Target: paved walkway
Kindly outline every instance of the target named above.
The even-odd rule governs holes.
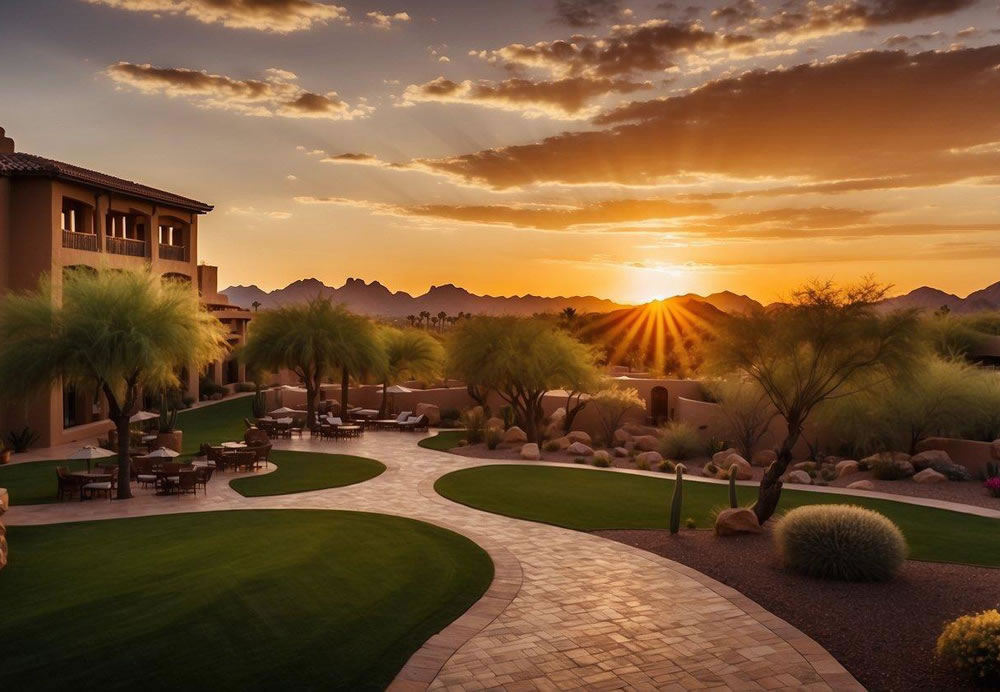
[[[458,531],[485,547],[494,561],[497,576],[488,592],[472,609],[426,643],[405,666],[392,686],[396,689],[614,690],[759,689],[862,689],[852,676],[811,639],[733,590],[673,561],[592,535],[481,512],[448,501],[433,492],[433,481],[450,471],[480,465],[485,461],[417,448],[415,435],[377,432],[357,441],[331,442],[300,440],[276,442],[276,448],[344,453],[379,459],[389,468],[381,476],[356,486],[274,497],[242,498],[224,483],[212,482],[209,496],[160,498],[145,490],[130,502],[94,502],[12,507],[4,519],[9,525],[46,523],[224,509],[307,508],[372,511],[416,518]]]

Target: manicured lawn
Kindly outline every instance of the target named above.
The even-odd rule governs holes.
[[[55,467],[66,466],[72,471],[87,470],[87,461],[63,461],[46,461],[23,463],[0,467],[0,487],[8,489],[10,505],[39,504],[57,502],[57,484]]]
[[[438,493],[454,501],[485,511],[581,530],[667,528],[674,480],[608,472],[522,465],[500,465],[461,470],[440,478],[434,486]],[[780,509],[787,510],[799,505],[836,503],[858,505],[881,512],[900,526],[910,546],[912,557],[917,559],[1000,567],[1000,520],[980,517],[885,500],[791,490],[782,492]],[[683,518],[693,517],[700,527],[710,527],[714,510],[728,505],[728,486],[693,482],[684,483]],[[751,505],[756,497],[756,487],[741,487],[738,492],[741,504]]]
[[[252,416],[252,397],[242,396],[200,408],[183,411],[178,414],[177,428],[184,431],[183,454],[196,454],[203,443],[217,444],[226,441],[241,440],[246,429],[243,420]]]
[[[488,555],[465,537],[421,522],[383,515],[329,511],[277,510],[201,513],[30,527],[9,527],[10,563],[0,574],[0,633],[3,688],[13,690],[101,689],[106,690],[328,690],[382,690],[416,649],[480,598],[492,579],[493,567]]]
[[[277,470],[267,474],[238,478],[230,481],[230,486],[244,497],[269,496],[296,493],[351,485],[371,479],[383,473],[386,467],[378,461],[354,456],[284,451],[275,450],[270,453],[270,461],[278,466]]]
[[[444,431],[439,431],[435,436],[422,439],[418,443],[419,447],[440,451],[446,451],[454,448],[458,446],[460,441],[465,438],[466,434],[465,430],[448,430]]]

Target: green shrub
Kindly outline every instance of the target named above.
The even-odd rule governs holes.
[[[688,423],[675,421],[668,424],[662,428],[662,434],[660,446],[660,454],[666,458],[683,460],[701,456],[706,452],[705,445],[696,429]]]
[[[669,473],[673,473],[676,465],[674,461],[668,460],[664,460],[658,463],[658,470],[662,472]]]
[[[880,456],[871,463],[870,467],[874,478],[878,480],[899,480],[908,477],[908,472],[894,459],[890,455]]]
[[[697,528],[697,523],[694,518],[690,517],[686,519],[685,524],[686,528],[693,530]]]
[[[228,392],[225,387],[214,382],[203,375],[199,379],[199,396],[203,399],[218,395],[224,395]]]
[[[546,451],[551,452],[555,452],[560,451],[560,445],[556,440],[550,440],[545,442],[543,448]]]
[[[441,419],[446,420],[458,420],[462,417],[460,411],[456,408],[451,407],[447,407],[440,410],[440,415]]]
[[[26,426],[19,431],[13,430],[9,431],[7,438],[10,448],[16,453],[22,453],[27,451],[38,439],[38,434],[33,431],[30,427]]]
[[[592,463],[596,467],[603,468],[607,468],[610,466],[610,462],[602,456],[595,456]]]
[[[485,430],[484,436],[488,449],[493,450],[497,448],[503,438],[504,433],[505,432],[496,427],[490,427]]]
[[[849,581],[884,581],[892,578],[907,556],[906,541],[898,527],[884,516],[871,510],[849,505],[815,505],[795,508],[782,517],[775,530],[776,546],[786,566],[797,572],[810,576]]]
[[[462,414],[461,419],[467,433],[466,438],[469,444],[477,444],[483,441],[484,428],[486,417],[483,409],[479,407],[475,407],[468,410]]]
[[[578,457],[573,460],[577,464],[585,464],[587,460],[583,457]]]
[[[946,625],[937,642],[937,654],[944,661],[979,685],[992,687],[1000,684],[1000,612],[995,609],[972,615],[962,616]]]
[[[241,382],[236,385],[235,390],[236,392],[243,393],[255,392],[257,390],[257,386],[251,382]]]
[[[829,481],[827,482],[837,479],[837,474],[834,468],[829,467],[825,467],[820,470],[820,475],[823,481]]]
[[[646,470],[646,471],[650,470],[650,465],[646,459],[642,459],[636,463],[637,470]]]

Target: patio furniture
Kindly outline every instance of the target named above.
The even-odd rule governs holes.
[[[201,487],[207,496],[207,485],[214,473],[215,468],[208,466],[198,467],[194,474],[196,488]]]
[[[187,493],[196,494],[197,490],[197,482],[200,471],[192,470],[180,471],[178,478],[177,493],[178,495]]]
[[[117,473],[104,473],[100,474],[93,472],[87,474],[93,478],[81,487],[80,500],[91,499],[98,495],[106,495],[110,503],[112,499],[112,493],[117,487]]]
[[[157,478],[158,495],[168,495],[175,491],[180,481],[181,465],[178,463],[168,462],[162,464],[162,467],[156,472]]]
[[[363,431],[363,427],[359,425],[340,425],[335,428],[334,433],[334,439],[343,439],[360,437]]]
[[[421,416],[410,417],[404,422],[399,424],[399,429],[407,431],[429,431],[429,418],[425,415],[419,415]]]
[[[263,463],[265,466],[269,460],[269,455],[272,449],[272,446],[269,442],[268,444],[255,447],[249,447],[247,448],[255,452],[257,465]]]
[[[239,450],[232,453],[233,460],[233,464],[237,471],[244,469],[248,472],[252,472],[256,471],[258,467],[257,454],[255,450]]]
[[[157,477],[154,472],[152,460],[145,459],[139,459],[134,462],[134,466],[136,473],[136,481],[141,487],[145,488],[156,485]]]
[[[57,477],[57,494],[60,501],[64,501],[67,494],[71,500],[73,495],[81,492],[82,487],[87,481],[79,476],[75,476],[70,474],[67,467],[63,466],[56,467]]]

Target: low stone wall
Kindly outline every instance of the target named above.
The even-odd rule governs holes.
[[[945,451],[953,461],[966,467],[975,478],[981,477],[985,470],[988,462],[998,460],[993,451],[993,443],[951,438],[934,437],[925,440],[918,444],[918,451],[935,450]]]
[[[6,536],[6,529],[1,518],[0,521],[0,570],[6,566],[8,559],[8,546]],[[9,496],[6,489],[0,487],[0,517],[6,512],[9,506]]]

